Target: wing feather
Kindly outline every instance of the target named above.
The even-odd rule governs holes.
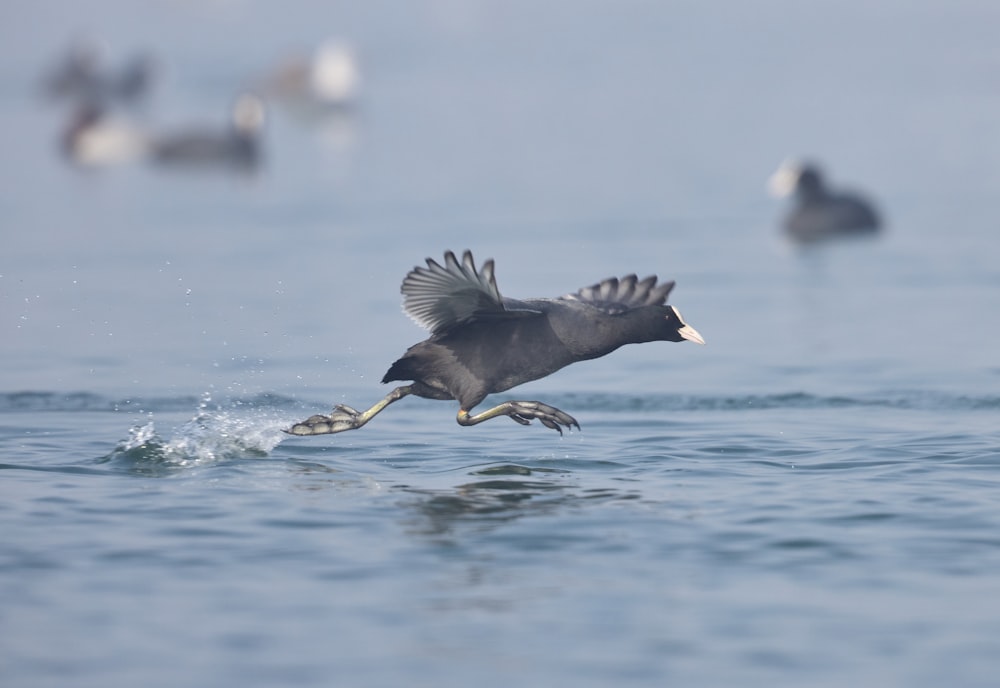
[[[504,312],[503,301],[496,284],[494,272],[494,262],[491,258],[484,263],[481,270],[477,270],[471,251],[465,250],[460,263],[452,251],[445,252],[443,266],[430,257],[426,259],[427,267],[415,266],[402,281],[401,292],[404,297],[403,309],[415,322],[436,334],[457,324],[468,321],[479,315],[496,315]]]
[[[590,286],[582,288],[575,293],[564,295],[562,299],[587,303],[610,314],[621,313],[631,309],[645,306],[665,304],[669,293],[675,285],[675,281],[668,281],[658,284],[656,275],[639,280],[635,274],[630,274],[622,278],[609,278]]]

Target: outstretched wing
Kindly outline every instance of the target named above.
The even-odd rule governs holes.
[[[401,291],[404,297],[403,309],[413,320],[433,333],[437,333],[477,317],[504,314],[505,310],[494,276],[494,261],[490,259],[483,263],[481,270],[477,270],[471,251],[465,250],[460,264],[452,250],[445,253],[443,266],[430,258],[426,258],[427,268],[418,266],[409,272],[402,282]]]
[[[669,281],[658,284],[656,275],[639,280],[634,273],[621,278],[610,278],[593,285],[581,289],[575,293],[559,297],[564,300],[585,302],[609,314],[618,314],[634,308],[645,306],[665,304],[669,293],[675,285],[675,281]]]

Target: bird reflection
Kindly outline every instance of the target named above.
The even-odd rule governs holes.
[[[416,533],[429,536],[445,535],[464,525],[475,525],[490,528],[527,516],[536,516],[558,512],[568,507],[596,501],[634,499],[636,494],[612,489],[584,490],[562,481],[567,477],[568,471],[508,464],[503,464],[478,471],[474,475],[484,478],[460,484],[449,490],[433,490],[405,487],[407,492],[417,497],[412,504],[417,517],[411,524]],[[524,542],[526,548],[545,547],[541,542]],[[540,533],[539,537],[549,537]]]

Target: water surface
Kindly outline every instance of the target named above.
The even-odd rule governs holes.
[[[85,9],[45,3],[1,10],[0,114],[5,190],[0,200],[0,681],[16,686],[337,685],[808,685],[987,686],[1000,668],[1000,545],[999,318],[995,193],[999,182],[996,9],[980,3],[737,4],[417,3],[405,7],[303,5],[300,13],[256,2],[144,7],[106,0]],[[424,257],[466,248],[496,260],[500,290],[511,297],[556,296],[612,275],[654,273],[679,283],[671,299],[709,344],[633,346],[496,397],[544,400],[576,416],[583,430],[563,435],[498,419],[470,429],[455,424],[455,404],[407,398],[357,432],[293,439],[280,429],[340,402],[363,408],[388,391],[377,383],[390,363],[424,334],[400,312],[399,282]],[[281,56],[337,33],[356,43],[366,76],[356,115],[316,129],[273,107],[266,135],[267,163],[257,176],[168,173],[141,165],[98,171],[75,170],[58,156],[54,142],[66,113],[34,91],[38,75],[75,35],[89,30],[106,36],[113,58],[148,47],[168,68],[151,101],[131,115],[153,126],[221,119],[233,94]],[[809,154],[827,164],[833,181],[870,192],[890,222],[880,238],[802,253],[782,243],[776,226],[784,205],[764,196],[765,178],[787,154]]]

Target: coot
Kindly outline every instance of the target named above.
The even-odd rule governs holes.
[[[359,428],[390,404],[408,395],[459,402],[457,422],[465,427],[504,415],[525,426],[533,419],[556,431],[579,425],[573,417],[540,401],[507,401],[474,415],[470,411],[489,395],[548,375],[574,362],[601,357],[626,344],[659,341],[692,341],[705,344],[699,332],[685,323],[677,309],[665,303],[674,281],[657,284],[655,275],[640,280],[634,275],[608,279],[559,298],[518,300],[502,297],[497,287],[492,258],[477,269],[470,251],[465,251],[460,263],[451,250],[444,254],[444,266],[427,257],[427,267],[415,267],[402,282],[405,313],[432,332],[430,338],[409,348],[390,368],[381,382],[412,381],[396,388],[364,413],[339,403],[329,415],[315,415],[285,430],[292,435],[328,434]]]
[[[224,166],[238,168],[254,168],[261,161],[260,135],[265,119],[265,111],[263,103],[256,95],[244,94],[236,99],[232,107],[231,120],[228,127],[217,131],[197,129],[160,135],[152,141],[152,159],[158,163],[182,167],[209,166]]]
[[[838,237],[870,235],[876,233],[880,225],[880,220],[870,201],[857,193],[830,191],[825,184],[820,170],[815,164],[787,161],[769,178],[770,191],[777,196],[795,195],[795,204],[784,220],[784,230],[791,239],[803,243],[810,243]]]

